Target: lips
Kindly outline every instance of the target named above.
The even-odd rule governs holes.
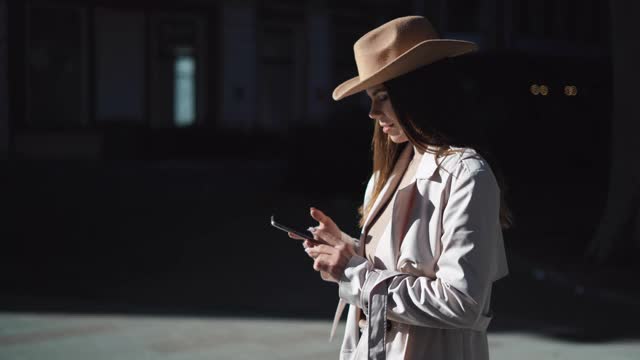
[[[386,133],[390,131],[390,129],[395,125],[391,124],[380,124],[380,126],[381,126],[384,133]]]

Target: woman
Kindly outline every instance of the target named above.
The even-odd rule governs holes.
[[[340,300],[332,334],[346,302],[350,305],[340,359],[489,359],[486,330],[490,320],[490,303],[492,283],[508,273],[501,228],[508,225],[508,213],[502,201],[498,183],[488,163],[470,146],[480,140],[472,118],[457,117],[460,98],[464,93],[455,76],[451,58],[474,51],[475,44],[464,41],[440,39],[424,17],[410,16],[393,20],[366,34],[355,43],[354,50],[359,76],[345,82],[336,88],[333,94],[335,101],[364,90],[371,99],[370,117],[376,121],[373,139],[373,174],[368,184],[362,209],[361,239],[354,239],[343,233],[335,223],[318,209],[312,208],[311,215],[320,225],[309,230],[325,245],[305,240],[304,247],[324,280],[338,282]]]

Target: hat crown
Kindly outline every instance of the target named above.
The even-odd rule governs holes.
[[[439,36],[429,21],[425,18],[421,16],[408,16],[395,19],[386,23],[362,36],[354,45],[354,53],[359,77],[363,79],[373,74],[381,68],[392,62],[398,57],[420,43],[428,40],[439,39]]]

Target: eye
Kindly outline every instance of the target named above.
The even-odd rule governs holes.
[[[384,101],[388,99],[388,95],[385,93],[380,93],[376,96],[378,101]]]

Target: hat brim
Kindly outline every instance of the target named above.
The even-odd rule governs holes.
[[[362,79],[358,76],[348,80],[337,86],[334,90],[332,95],[333,99],[337,101],[366,89],[407,73],[429,64],[448,57],[453,57],[465,54],[477,50],[477,45],[472,42],[460,40],[446,39],[434,39],[432,40],[427,40],[417,44],[399,56],[394,60],[366,78]]]

